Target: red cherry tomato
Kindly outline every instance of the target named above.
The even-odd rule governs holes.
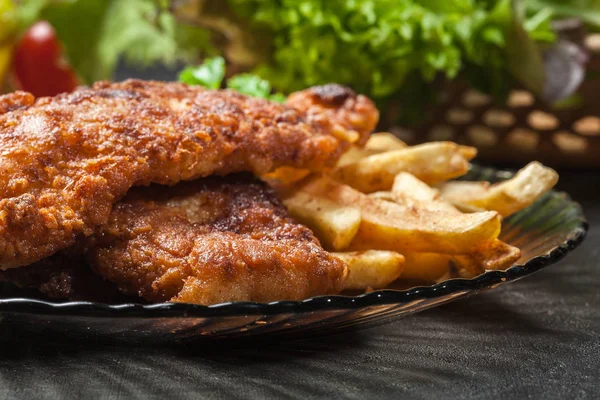
[[[15,49],[13,60],[13,71],[17,88],[30,92],[36,96],[52,96],[59,93],[72,91],[78,83],[74,70],[64,61],[61,45],[52,26],[47,21],[41,21],[31,26],[20,39]]]

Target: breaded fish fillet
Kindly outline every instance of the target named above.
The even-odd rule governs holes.
[[[364,141],[377,122],[378,114],[371,101],[337,85],[314,88],[295,94],[288,106],[245,96],[230,90],[206,90],[177,83],[130,80],[120,83],[100,82],[72,93],[35,100],[31,94],[19,92],[0,97],[0,269],[18,267],[35,262],[73,244],[78,234],[91,235],[98,226],[106,223],[113,205],[133,186],[157,183],[169,185],[210,175],[244,171],[262,174],[282,165],[318,170],[333,164],[351,140]]]
[[[108,223],[100,228],[96,234],[85,239],[88,263],[102,276],[115,283],[126,294],[140,296],[152,302],[168,301],[207,304],[235,301],[250,301],[299,300],[313,296],[341,292],[349,271],[344,263],[324,250],[310,230],[292,220],[272,189],[249,175],[234,175],[223,178],[212,177],[193,182],[182,183],[172,188],[157,186],[134,189],[114,207]]]
[[[172,188],[157,185],[134,189],[114,207],[107,225],[100,228],[96,234],[84,239],[75,246],[29,266],[0,271],[0,280],[13,283],[21,287],[36,288],[49,297],[108,302],[118,301],[117,286],[127,295],[140,296],[152,302],[168,301],[210,304],[232,301],[254,301],[299,300],[313,296],[341,292],[349,273],[345,264],[322,249],[317,240],[309,229],[291,220],[281,202],[267,185],[245,173],[224,177],[211,177],[192,182],[181,183]],[[83,252],[87,252],[88,263],[84,259]],[[91,264],[98,274],[92,271]]]

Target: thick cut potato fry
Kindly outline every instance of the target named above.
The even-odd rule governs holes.
[[[377,289],[384,288],[400,277],[404,266],[404,258],[401,254],[391,251],[386,251],[370,250],[369,251],[336,253],[333,254],[347,263],[349,272],[346,289],[351,289],[364,290],[368,288]]]
[[[439,191],[431,187],[411,174],[406,172],[401,172],[395,176],[391,190],[394,194],[406,195],[410,196],[416,200],[419,200],[425,202],[432,202],[439,199],[440,195]]]
[[[356,146],[352,146],[341,156],[336,165],[337,168],[347,165],[355,163],[369,156],[380,153],[380,151],[363,148]]]
[[[489,270],[503,270],[513,265],[520,257],[521,253],[519,249],[499,240],[495,240],[489,244],[478,249],[466,255],[453,256],[452,259],[456,265],[464,268],[477,274]]]
[[[322,196],[316,196],[300,191],[283,200],[291,216],[311,229],[315,234],[325,248],[333,250],[341,250],[348,247],[359,228],[361,221],[361,213],[359,209],[351,206],[349,207],[342,206]]]
[[[486,211],[486,209],[485,209],[467,204],[458,202],[451,202],[452,205],[458,210],[464,213],[469,213]]]
[[[477,156],[477,149],[474,147],[469,146],[459,145],[459,151],[462,155],[465,158],[470,161],[471,160]]]
[[[418,208],[430,211],[439,211],[448,212],[456,214],[461,213],[456,208],[449,203],[443,202],[437,202],[425,203],[406,195],[394,193],[394,192],[381,191],[369,194],[368,196],[372,198],[388,201],[404,207]]]
[[[404,253],[405,259],[405,267],[402,276],[403,279],[423,282],[434,282],[446,279],[449,275],[450,267],[461,277],[468,278],[474,277],[488,270],[503,270],[512,266],[520,257],[520,250],[499,240],[495,240],[489,244],[475,250],[468,254],[450,254],[430,253],[408,252]]]
[[[405,172],[401,172],[395,177],[391,192],[390,200],[402,205],[424,208],[430,210],[446,211],[454,214],[461,213],[451,203],[441,198],[439,191],[431,187],[418,179],[412,174]]]
[[[404,277],[418,278],[422,280],[438,275],[442,278],[444,269],[451,265],[462,277],[473,277],[487,270],[507,269],[520,257],[520,250],[497,239],[465,255],[448,255],[436,253],[406,253],[406,264]],[[447,212],[456,214],[460,212],[448,202],[440,197],[440,193],[408,173],[401,173],[396,176],[391,192],[377,192],[373,194],[382,197],[387,195],[389,201],[393,201],[399,204],[431,210],[443,210]]]
[[[407,252],[405,255],[405,266],[402,275],[402,280],[408,280],[417,282],[430,283],[436,282],[442,280],[448,276],[451,263],[451,256],[446,254],[432,253],[425,253]]]
[[[354,163],[344,165],[333,171],[336,179],[365,193],[391,189],[395,176],[401,172],[408,172],[414,175],[419,179],[428,183],[437,183],[463,175],[468,171],[469,160],[463,156],[464,151],[459,145],[449,142],[434,142],[369,156]]]
[[[370,197],[347,186],[326,177],[311,179],[298,190],[314,196],[324,196],[341,206],[360,208],[362,219],[358,230],[349,248],[356,250],[378,249],[379,250],[431,252],[458,254],[463,254],[494,240],[500,232],[500,216],[495,212],[487,212],[468,214],[457,214],[440,211],[431,211],[402,206],[383,200]]]
[[[405,143],[390,133],[386,132],[379,132],[377,133],[373,133],[369,138],[364,147],[353,146],[341,156],[337,164],[338,168],[342,166],[354,163],[359,161],[362,159],[372,155],[390,151],[402,149],[408,147]]]
[[[371,134],[365,145],[365,149],[372,150],[379,153],[384,152],[403,149],[407,147],[407,144],[401,140],[391,133],[387,132],[379,132]]]
[[[442,196],[449,201],[458,205],[465,205],[478,208],[497,211],[504,216],[508,216],[528,206],[553,187],[558,182],[558,174],[553,170],[544,166],[537,162],[532,162],[522,169],[512,178],[502,182],[491,185],[485,182],[448,182],[440,186]]]

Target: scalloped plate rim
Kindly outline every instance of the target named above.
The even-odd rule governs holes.
[[[451,279],[427,286],[419,286],[404,290],[384,289],[354,296],[338,295],[318,296],[299,301],[280,301],[268,303],[246,302],[236,302],[224,303],[207,306],[203,305],[165,302],[152,304],[128,303],[111,305],[102,303],[78,301],[62,302],[53,302],[29,298],[12,298],[0,299],[0,313],[10,313],[48,315],[64,315],[103,318],[126,318],[130,317],[151,318],[163,318],[167,317],[192,318],[223,317],[245,315],[274,315],[284,313],[303,313],[326,310],[349,310],[381,305],[404,304],[423,299],[433,299],[451,293],[463,291],[480,291],[496,285],[520,279],[558,261],[581,244],[586,236],[589,226],[580,204],[572,200],[568,193],[552,191],[552,193],[564,196],[566,200],[579,209],[581,215],[579,226],[573,230],[565,241],[547,253],[534,257],[524,264],[518,264],[501,271],[488,271],[471,279]],[[481,171],[488,170],[494,171],[495,176],[501,179],[511,175],[511,171],[497,170],[490,168],[478,167]]]

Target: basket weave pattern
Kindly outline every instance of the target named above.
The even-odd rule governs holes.
[[[534,159],[549,165],[575,167],[600,167],[600,35],[591,35],[584,41],[591,57],[586,69],[586,78],[577,93],[578,105],[565,108],[552,108],[537,99],[531,94],[522,89],[513,90],[504,104],[494,103],[490,97],[482,94],[457,81],[447,83],[442,90],[440,104],[431,111],[432,115],[428,122],[411,131],[396,129],[391,130],[410,144],[439,140],[451,140],[464,144],[476,146],[479,150],[479,158],[486,162],[520,165]]]

